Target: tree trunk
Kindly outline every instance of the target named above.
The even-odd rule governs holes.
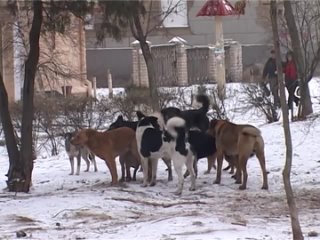
[[[29,40],[30,48],[29,52],[28,57],[25,63],[25,75],[23,89],[23,106],[22,115],[21,138],[21,149],[20,162],[22,165],[22,173],[20,173],[23,177],[20,181],[16,181],[9,186],[9,191],[22,192],[28,192],[30,187],[32,175],[33,165],[33,152],[32,145],[33,147],[32,130],[33,125],[34,105],[34,84],[37,67],[39,59],[40,49],[39,42],[42,23],[42,1],[33,0],[33,19],[31,29],[29,35]],[[13,175],[8,177],[15,179],[16,176]]]
[[[305,63],[305,59],[302,50],[302,46],[298,30],[293,12],[291,1],[284,1],[284,8],[285,10],[284,14],[289,32],[290,37],[291,41],[294,58],[297,64],[298,75],[301,80],[300,86],[301,92],[301,106],[302,110],[299,114],[299,118],[304,118],[313,112],[311,101],[311,97],[310,96],[308,83],[310,79],[308,79],[309,75],[306,71]]]
[[[147,43],[145,34],[144,34],[140,18],[138,14],[133,15],[133,20],[136,31],[134,34],[137,40],[139,41],[142,52],[143,55],[145,60],[148,74],[149,88],[150,92],[149,92],[151,100],[152,107],[154,111],[158,111],[160,110],[158,93],[156,81],[156,76],[153,59],[150,48],[149,44]],[[132,28],[132,32],[134,32],[133,30]]]
[[[150,95],[152,107],[154,111],[158,111],[160,110],[158,94],[157,87],[157,85],[155,81],[156,78],[154,65],[153,58],[151,53],[150,48],[147,42],[143,42],[143,40],[140,44],[144,58],[146,62],[147,70],[148,74],[149,84]]]
[[[280,46],[280,41],[278,32],[277,13],[277,7],[276,0],[271,0],[270,13],[273,35],[273,39],[275,48],[276,56],[277,68],[279,85],[280,93],[280,97],[283,119],[283,125],[285,138],[286,150],[286,161],[285,166],[283,172],[283,178],[287,200],[288,205],[290,213],[293,236],[293,240],[300,240],[304,239],[302,233],[299,221],[298,212],[291,184],[290,176],[292,163],[292,142],[290,129],[288,109],[286,102],[285,92],[285,88],[283,78],[282,63],[281,59]]]
[[[308,86],[309,81],[302,81],[299,86],[300,88],[301,100],[300,105],[301,103],[301,110],[298,115],[299,119],[305,119],[305,117],[312,113],[313,113],[312,103],[309,88],[309,84]]]
[[[7,150],[9,158],[9,169],[7,175],[7,176],[11,176],[12,174],[13,169],[17,169],[18,172],[21,172],[20,155],[17,145],[11,118],[9,110],[8,99],[8,97],[6,89],[4,83],[2,73],[0,75],[0,115],[3,129],[5,137],[6,145]],[[8,178],[7,184],[10,185],[13,179]],[[19,179],[21,179],[21,175]]]

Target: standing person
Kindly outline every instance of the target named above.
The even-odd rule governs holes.
[[[267,78],[269,85],[270,83],[270,89],[274,99],[274,104],[276,107],[280,107],[280,102],[279,91],[277,75],[277,69],[276,65],[275,52],[274,50],[271,50],[270,54],[272,55],[270,57],[265,64],[263,71],[263,75],[262,77],[264,82]]]
[[[299,100],[294,94],[296,89],[298,86],[298,81],[297,70],[295,62],[293,58],[293,56],[292,52],[288,52],[286,55],[286,61],[284,67],[285,81],[285,85],[287,89],[288,93],[288,105],[289,109],[293,110],[293,102],[295,102],[296,106],[298,106]]]

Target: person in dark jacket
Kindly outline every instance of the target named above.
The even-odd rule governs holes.
[[[299,100],[294,94],[296,89],[298,86],[298,81],[297,70],[295,62],[293,58],[293,56],[292,52],[288,52],[286,56],[286,61],[284,65],[284,69],[283,71],[285,75],[285,85],[287,89],[288,93],[288,105],[289,109],[293,110],[293,102],[295,102],[296,106],[298,106]]]
[[[274,99],[274,102],[275,106],[280,107],[279,87],[278,86],[277,72],[275,55],[275,51],[273,50],[271,50],[270,54],[271,54],[270,58],[267,61],[264,67],[263,71],[263,75],[262,77],[264,82],[266,82],[266,77],[267,79],[267,81],[270,85],[270,89]]]

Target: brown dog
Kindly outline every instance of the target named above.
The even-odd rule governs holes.
[[[118,182],[118,178],[115,159],[118,155],[123,155],[129,152],[138,159],[141,160],[137,148],[136,138],[135,135],[135,131],[130,128],[126,127],[122,127],[120,128],[104,132],[100,132],[93,129],[84,129],[78,132],[71,140],[71,144],[85,146],[92,152],[97,156],[105,161],[110,171],[112,178],[111,185],[116,185]]]
[[[263,182],[262,189],[268,189],[267,171],[265,166],[264,143],[260,130],[255,127],[251,125],[239,125],[229,122],[225,120],[211,120],[210,124],[209,131],[216,136],[217,158],[217,175],[215,183],[219,184],[221,180],[221,173],[223,158],[224,155],[233,156],[237,156],[236,167],[237,168],[236,175],[236,183],[241,183],[242,178],[242,185],[238,188],[242,190],[246,188],[247,180],[248,176],[247,171],[247,161],[251,154],[255,153],[259,161],[261,168],[263,176]]]

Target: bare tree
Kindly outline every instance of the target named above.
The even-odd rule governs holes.
[[[280,50],[280,43],[278,27],[278,14],[276,0],[271,0],[270,13],[273,35],[273,40],[275,48],[276,56],[277,67],[279,87],[280,91],[280,98],[283,117],[283,125],[285,138],[286,150],[286,161],[285,166],[283,172],[283,178],[287,200],[288,205],[291,219],[291,223],[293,235],[293,240],[300,240],[304,239],[303,236],[300,225],[298,211],[295,200],[291,184],[290,176],[292,163],[292,143],[288,112],[288,107],[286,103],[285,92],[285,88],[283,78],[282,64]]]
[[[153,109],[158,110],[160,109],[158,97],[159,98],[156,81],[156,73],[153,56],[152,56],[150,47],[147,40],[148,36],[153,32],[158,30],[169,15],[174,12],[181,3],[181,1],[168,0],[168,8],[159,10],[160,1],[155,0],[141,1],[137,0],[117,1],[108,1],[100,0],[99,3],[103,10],[103,22],[100,30],[98,33],[98,40],[104,39],[106,30],[116,38],[121,38],[121,29],[125,29],[129,28],[131,33],[135,39],[139,41],[140,45],[147,67],[150,94],[151,102]]]
[[[289,42],[288,44],[293,52],[297,64],[298,74],[300,78],[301,102],[302,107],[298,117],[303,118],[313,112],[312,105],[308,83],[313,77],[316,69],[320,60],[320,33],[319,29],[320,23],[320,5],[319,1],[310,1],[304,0],[302,1],[284,1],[284,16],[286,23],[287,29],[286,29],[289,34],[290,38],[284,39]]]
[[[70,13],[75,12],[80,15],[84,13],[87,8],[88,2],[64,1],[38,1],[35,0],[31,2],[25,1],[21,2],[27,7],[32,2],[32,11],[33,15],[29,35],[29,49],[26,61],[24,67],[23,102],[22,116],[21,133],[21,147],[19,151],[15,137],[9,110],[8,109],[8,96],[2,79],[0,79],[0,104],[2,109],[1,118],[6,140],[10,166],[9,167],[7,184],[9,191],[22,192],[28,192],[30,188],[33,168],[34,153],[33,144],[33,138],[32,134],[33,130],[34,104],[34,90],[35,80],[40,54],[40,37],[41,31],[44,27],[44,22],[48,23],[47,28],[51,26],[53,30],[59,31],[63,31],[65,24],[70,23]],[[13,10],[16,10],[17,5],[17,1],[10,1]],[[43,18],[44,13],[51,13],[46,16],[51,16],[53,19]]]

